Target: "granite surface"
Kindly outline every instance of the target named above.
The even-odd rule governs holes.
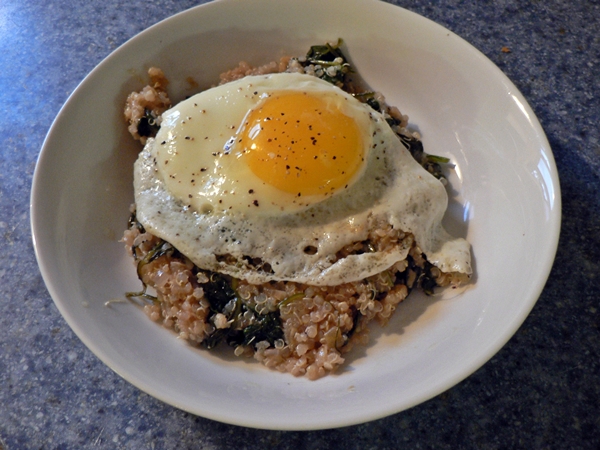
[[[130,385],[99,361],[76,337],[53,304],[36,264],[29,223],[29,198],[33,172],[43,139],[60,107],[86,74],[120,44],[157,21],[202,2],[190,0],[85,0],[1,0],[0,5],[0,109],[0,240],[4,262],[0,267],[0,449],[76,449],[99,448],[166,449],[274,449],[521,448],[600,449],[600,45],[600,3],[596,0],[446,0],[441,2],[396,0],[392,2],[432,19],[469,41],[502,69],[527,98],[545,130],[555,156],[561,181],[563,208],[562,230],[556,261],[540,299],[518,332],[496,356],[466,380],[435,398],[409,410],[370,423],[339,429],[308,432],[291,432],[256,430],[222,424],[180,411],[157,400]]]

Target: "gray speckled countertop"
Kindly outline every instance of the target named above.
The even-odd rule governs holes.
[[[600,71],[600,3],[596,0],[500,0],[496,1],[450,0],[441,2],[396,0],[392,2],[432,19],[469,41],[500,67],[525,95],[545,130],[557,161],[563,196],[562,231],[556,261],[544,291],[529,317],[508,344],[477,372],[447,392],[409,410],[372,422],[348,428],[309,432],[262,431],[226,425],[188,414],[158,401],[124,381],[101,362],[80,342],[56,309],[46,289],[36,263],[29,225],[29,198],[34,166],[46,133],[64,101],[90,70],[124,41],[163,18],[203,2],[192,0],[85,0],[1,0],[0,5],[0,106],[3,112],[0,127],[0,239],[3,257],[0,273],[0,449],[74,449],[95,448],[170,449],[193,448],[279,449],[514,448],[600,448]]]

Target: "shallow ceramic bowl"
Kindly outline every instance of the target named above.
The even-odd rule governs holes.
[[[514,85],[482,54],[452,32],[404,9],[374,0],[261,0],[247,1],[223,0],[190,9],[150,28],[118,48],[85,78],[60,111],[45,141],[35,173],[31,202],[32,229],[39,265],[49,291],[62,315],[82,341],[107,365],[138,388],[178,408],[219,421],[252,427],[278,429],[311,429],[344,426],[382,417],[419,404],[460,382],[491,358],[517,330],[537,300],[549,273],[557,245],[560,219],[559,184],[551,150],[535,115]],[[422,133],[426,152],[449,157],[456,167],[449,171],[450,205],[445,223],[450,232],[467,238],[472,245],[476,275],[469,289],[428,298],[417,293],[401,304],[387,327],[373,330],[370,345],[353,353],[339,373],[314,381],[274,372],[250,360],[238,360],[225,350],[215,354],[193,348],[147,318],[141,309],[130,303],[106,303],[140,287],[133,265],[118,241],[126,225],[132,193],[132,164],[140,147],[128,135],[122,112],[126,94],[145,85],[147,68],[153,65],[163,68],[171,82],[169,89],[174,101],[217,83],[219,73],[244,60],[257,66],[285,55],[303,55],[311,45],[336,40],[343,37],[346,54],[368,84],[410,116],[410,124]]]

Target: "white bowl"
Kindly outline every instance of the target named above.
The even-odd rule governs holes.
[[[250,1],[221,0],[188,10],[151,27],[116,50],[85,78],[63,107],[48,134],[36,167],[31,200],[31,219],[35,247],[42,275],[60,312],[81,340],[107,365],[138,388],[178,408],[219,421],[252,427],[276,429],[319,429],[356,424],[401,411],[437,395],[467,377],[494,355],[517,330],[535,303],[549,274],[558,242],[560,218],[559,182],[551,150],[537,119],[524,98],[499,69],[474,48],[445,28],[406,10],[375,0],[256,0]],[[132,164],[140,147],[128,137],[122,111],[127,93],[143,86],[149,65],[162,67],[170,80],[171,97],[177,101],[192,93],[190,75],[203,89],[217,82],[219,73],[244,60],[256,65],[271,61],[284,54],[303,55],[310,45],[343,38],[347,54],[366,82],[403,111],[422,134],[426,152],[449,157],[457,166],[450,174],[451,200],[445,224],[453,233],[466,237],[472,244],[476,276],[470,289],[429,298],[416,294],[403,303],[388,326],[372,333],[371,344],[355,353],[339,373],[314,381],[274,372],[254,362],[192,348],[146,317],[142,310],[129,303],[104,304],[140,287],[132,264],[118,240],[127,222],[132,194]]]

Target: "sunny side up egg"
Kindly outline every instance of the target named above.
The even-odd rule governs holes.
[[[385,224],[413,235],[430,262],[445,272],[471,273],[469,244],[462,238],[454,239],[440,225],[447,206],[447,194],[443,185],[416,162],[380,114],[330,83],[306,74],[281,73],[248,77],[203,91],[163,113],[161,127],[155,139],[149,139],[134,166],[134,184],[137,218],[149,232],[169,242],[201,268],[227,274],[257,284],[273,280],[286,280],[315,285],[333,285],[360,280],[385,270],[406,257],[409,249],[406,243],[379,251],[336,257],[345,246],[366,240],[374,228]]]

